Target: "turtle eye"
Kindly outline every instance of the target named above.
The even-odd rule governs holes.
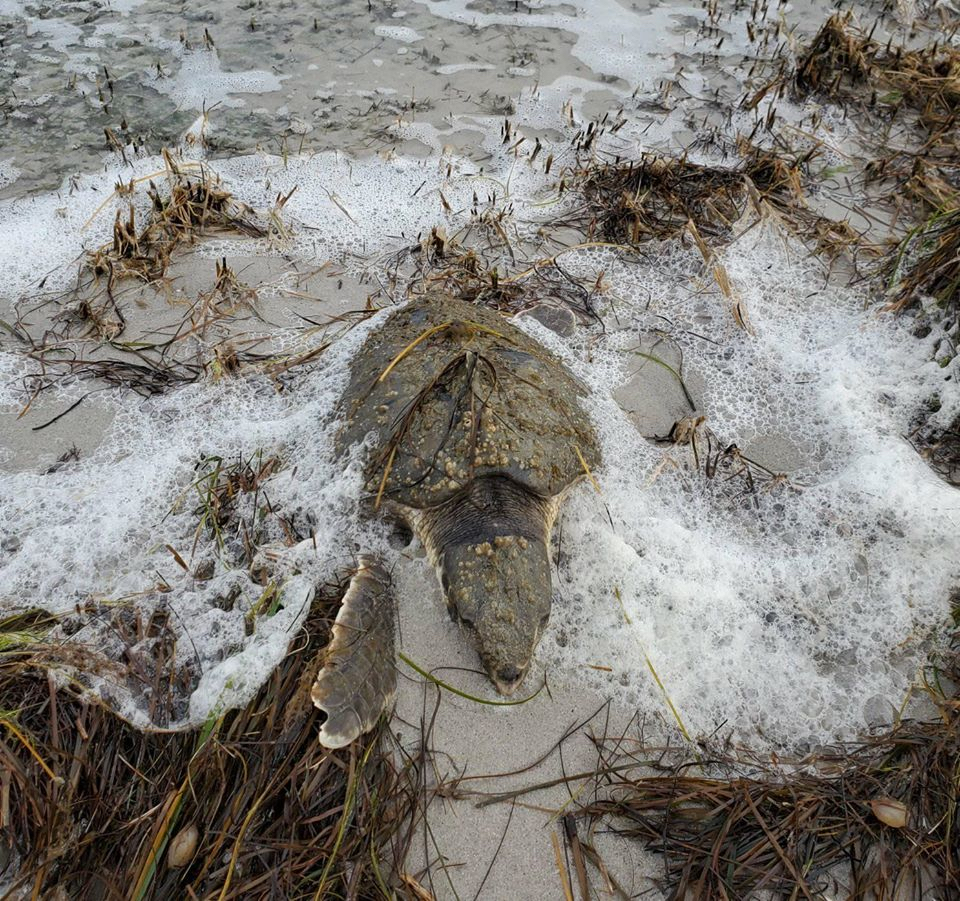
[[[470,619],[470,618],[459,615],[459,622],[464,626],[468,628],[473,628],[474,626],[473,620]]]

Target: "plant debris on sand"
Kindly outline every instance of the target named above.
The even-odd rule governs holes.
[[[910,441],[933,470],[950,485],[960,488],[960,414],[945,427],[939,427],[928,420],[920,422],[909,435]]]
[[[263,321],[257,309],[257,289],[243,283],[223,257],[215,263],[215,279],[208,291],[200,291],[189,305],[173,303],[172,283],[167,273],[176,252],[213,233],[228,232],[272,241],[290,234],[279,214],[294,191],[278,196],[272,209],[262,214],[237,201],[214,174],[196,163],[178,160],[164,149],[165,170],[118,186],[111,198],[133,196],[139,182],[146,182],[150,207],[147,224],[138,229],[132,202],[125,216],[118,211],[111,242],[82,258],[74,288],[38,299],[31,295],[19,301],[16,324],[6,328],[19,343],[21,353],[39,365],[23,382],[29,397],[24,413],[40,394],[59,383],[91,378],[104,387],[128,389],[144,397],[165,393],[209,376],[214,379],[253,370],[268,376],[281,391],[290,371],[315,361],[334,339],[327,332],[341,326],[345,329],[372,312],[364,309],[324,326],[302,316],[307,325],[298,328],[304,340],[282,352],[273,351],[269,333],[252,330],[247,320]],[[142,320],[146,308],[153,316],[155,303],[165,312],[180,305],[183,316],[146,333],[138,331],[133,340],[122,340],[131,306]]]
[[[910,232],[902,242],[897,253],[893,255],[888,266],[890,280],[894,287],[894,295],[889,308],[898,312],[915,304],[923,297],[929,297],[943,309],[955,317],[960,316],[960,208],[955,207],[937,212]],[[903,260],[911,257],[912,261],[904,267]]]
[[[911,899],[952,897],[960,881],[960,835],[956,816],[960,790],[957,777],[960,760],[960,703],[955,692],[960,682],[960,645],[955,645],[927,688],[939,715],[928,723],[906,720],[857,744],[820,752],[788,767],[739,758],[705,749],[703,755],[667,767],[667,773],[639,779],[616,775],[630,756],[625,739],[598,743],[606,762],[597,776],[605,796],[581,809],[584,816],[606,819],[613,831],[644,840],[648,848],[664,854],[664,878],[672,898],[746,899],[760,890],[791,898],[819,898],[840,880],[851,899]],[[725,773],[726,779],[695,775],[694,769]]]
[[[366,741],[341,752],[324,750],[316,740],[322,715],[311,703],[309,690],[341,596],[343,584],[318,591],[307,619],[276,671],[244,708],[213,717],[191,732],[139,731],[78,687],[72,678],[71,646],[43,642],[50,617],[28,614],[1,624],[0,693],[2,799],[0,825],[8,884],[38,897],[165,899],[176,897],[213,899],[387,897],[399,879],[416,885],[412,875],[398,874],[416,821],[414,813],[423,779],[422,761],[391,756],[378,728]]]
[[[907,196],[933,210],[956,205],[956,189],[960,168],[960,134],[957,127],[960,108],[960,50],[947,41],[936,42],[924,48],[912,49],[880,43],[854,26],[851,14],[835,14],[826,22],[798,62],[792,79],[800,93],[817,92],[837,101],[858,103],[889,120],[902,119],[903,147],[878,146],[879,156],[867,166],[870,177],[892,179]],[[881,131],[889,135],[889,126]]]
[[[794,77],[798,88],[804,91],[817,91],[833,97],[856,97],[856,86],[867,84],[871,90],[869,106],[880,104],[895,111],[905,101],[918,109],[921,122],[932,132],[954,126],[953,119],[960,101],[960,51],[947,41],[935,43],[925,48],[912,49],[880,43],[853,26],[851,13],[838,14],[828,19],[798,61]]]
[[[744,454],[735,443],[723,443],[707,424],[704,415],[693,415],[676,420],[667,436],[654,436],[653,440],[663,444],[671,444],[678,449],[689,448],[693,470],[713,492],[717,503],[725,501],[735,506],[761,510],[761,496],[770,495],[786,490],[799,493],[803,488],[792,483],[785,473],[775,472]],[[681,468],[681,464],[668,452],[655,470],[653,478],[659,478],[662,473]]]
[[[94,275],[110,277],[136,276],[149,281],[163,276],[169,265],[172,253],[182,243],[194,241],[197,236],[217,230],[233,230],[251,237],[265,237],[270,227],[259,220],[254,211],[237,201],[209,171],[201,167],[195,177],[180,167],[165,149],[163,154],[169,186],[169,195],[162,195],[151,179],[148,190],[151,207],[148,224],[138,231],[132,204],[125,218],[118,209],[114,225],[112,242],[90,255],[87,265]],[[124,193],[132,193],[133,186],[117,186]]]
[[[588,238],[619,244],[635,244],[652,239],[661,240],[677,237],[690,230],[691,222],[698,233],[713,242],[731,238],[734,226],[751,205],[759,212],[771,209],[802,238],[814,238],[819,250],[837,250],[857,243],[858,237],[846,223],[828,220],[806,206],[802,185],[804,168],[816,153],[815,149],[794,157],[759,148],[742,139],[736,145],[740,161],[728,166],[697,164],[686,159],[647,154],[637,161],[587,164],[570,174],[572,186],[582,194],[584,203],[561,223],[582,229]]]
[[[691,219],[705,236],[713,238],[728,234],[744,210],[747,200],[745,177],[749,179],[762,195],[799,197],[799,168],[773,156],[753,149],[751,156],[744,164],[725,168],[700,165],[684,159],[672,159],[656,155],[646,155],[637,161],[593,165],[574,173],[587,204],[580,214],[589,237],[617,243],[635,243],[653,238],[664,239],[682,235]]]

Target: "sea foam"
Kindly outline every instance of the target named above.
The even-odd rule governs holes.
[[[597,291],[604,326],[584,324],[572,340],[561,340],[528,318],[520,324],[559,353],[590,389],[586,403],[602,444],[598,495],[586,481],[573,492],[557,526],[557,601],[537,658],[555,680],[584,683],[645,713],[667,709],[653,667],[690,733],[726,730],[760,743],[793,745],[847,736],[899,706],[947,620],[948,594],[960,578],[960,505],[956,492],[937,480],[903,437],[916,411],[934,394],[956,410],[951,373],[934,362],[936,333],[918,340],[900,322],[871,308],[866,292],[835,286],[816,261],[771,222],[748,230],[719,255],[752,324],[752,334],[736,326],[726,300],[695,250],[678,240],[650,246],[634,259],[610,248],[582,247],[561,253],[564,270]],[[68,611],[90,599],[168,609],[182,655],[202,673],[184,721],[200,721],[219,704],[240,704],[275,665],[315,583],[362,548],[373,548],[397,568],[424,568],[386,542],[383,525],[359,518],[361,448],[345,462],[333,453],[336,407],[352,354],[385,313],[340,339],[282,392],[261,376],[202,382],[151,400],[117,394],[115,422],[94,454],[50,473],[22,472],[0,476],[0,540],[0,599],[5,608]],[[319,267],[329,261],[375,280],[389,262],[437,226],[450,235],[469,223],[474,206],[504,211],[512,236],[535,243],[541,228],[575,201],[557,195],[557,168],[574,160],[566,142],[583,122],[590,92],[606,91],[623,101],[628,124],[596,140],[597,153],[631,155],[669,145],[680,114],[653,120],[631,112],[628,92],[569,77],[516,98],[515,127],[551,130],[558,167],[547,177],[542,164],[503,146],[500,117],[464,116],[441,124],[398,120],[391,133],[433,148],[426,159],[387,154],[360,159],[335,151],[279,157],[262,154],[204,162],[240,200],[264,209],[296,187],[282,211],[292,236],[280,245],[221,236],[198,245],[197,252],[214,257],[256,251]],[[197,535],[196,479],[203,458],[248,459],[260,452],[279,455],[285,465],[267,484],[272,503],[311,522],[317,550],[277,548],[285,603],[248,635],[244,624],[263,587],[222,562],[207,582],[183,572],[166,546],[187,557]],[[109,241],[114,214],[129,202],[112,194],[115,183],[162,172],[163,160],[153,156],[77,178],[57,193],[0,202],[0,267],[9,299],[69,285],[78,256]],[[614,399],[626,385],[646,403],[650,341],[683,358],[682,374],[720,449],[735,445],[762,463],[772,441],[791,449],[785,479],[707,477],[689,449],[652,441]],[[448,0],[428,4],[434,14],[480,24],[544,25],[577,34],[574,52],[601,72],[637,80],[656,71],[652,42],[676,22],[677,10],[623,16],[624,41],[600,59],[598,25],[623,9],[603,2],[589,21],[546,3],[535,15],[483,14]],[[26,402],[30,368],[10,350],[0,354],[0,398],[11,415]],[[443,147],[458,128],[479,132],[484,165]],[[108,628],[92,617],[77,637],[120,654]],[[427,578],[417,602],[444,616],[439,587]],[[115,695],[130,716],[143,716],[142,698]],[[240,597],[230,611],[217,600],[237,588]],[[211,540],[203,536],[196,554],[216,556]],[[133,200],[142,218],[149,206],[141,191]]]

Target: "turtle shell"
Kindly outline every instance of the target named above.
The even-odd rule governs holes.
[[[475,478],[503,474],[544,498],[556,495],[599,464],[599,451],[590,421],[578,402],[586,391],[553,354],[496,313],[446,296],[433,295],[418,299],[394,312],[380,330],[371,334],[352,362],[350,380],[340,407],[344,423],[337,440],[342,452],[374,431],[377,435],[366,473],[368,492],[417,509],[445,502]]]

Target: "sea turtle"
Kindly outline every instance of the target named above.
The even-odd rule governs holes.
[[[383,326],[371,334],[352,361],[349,382],[337,411],[343,423],[336,440],[340,454],[375,435],[365,474],[370,509],[387,509],[416,533],[437,573],[451,617],[472,635],[485,669],[501,695],[511,695],[524,678],[551,610],[550,538],[557,511],[568,490],[600,463],[597,438],[579,401],[586,392],[555,355],[494,311],[435,293],[413,300],[391,314]],[[311,697],[327,715],[320,738],[327,746],[343,746],[372,727],[395,693],[393,605],[389,577],[377,559],[364,554],[345,596]]]

